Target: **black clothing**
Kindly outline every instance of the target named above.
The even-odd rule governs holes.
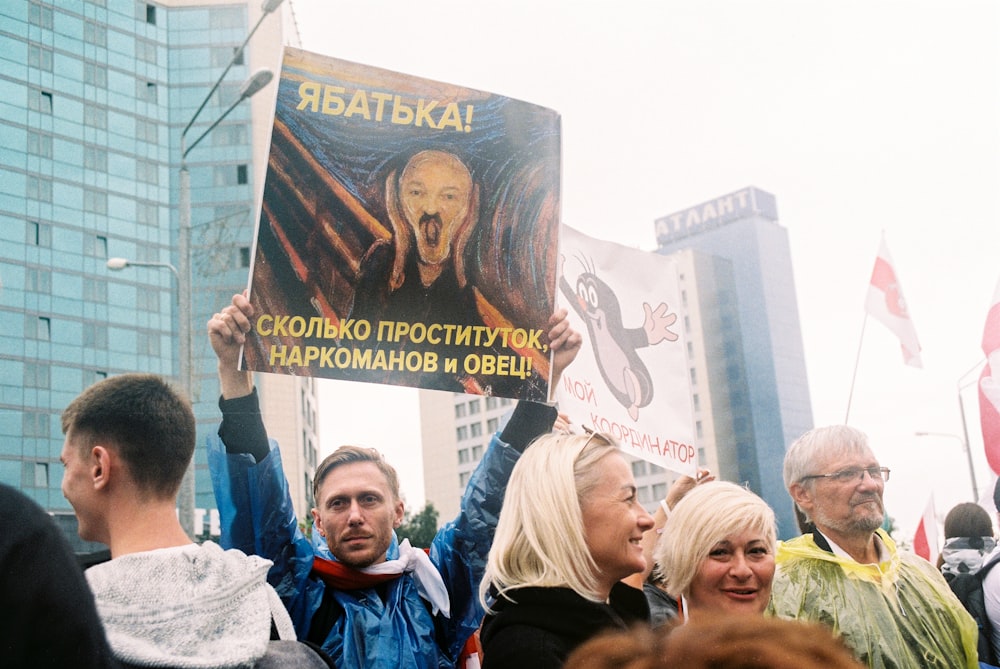
[[[531,587],[514,590],[499,598],[484,620],[480,639],[483,647],[483,669],[558,669],[574,649],[600,632],[611,630],[625,630],[637,623],[649,623],[649,609],[642,591],[620,583],[611,590],[610,604],[598,603],[585,598],[568,588],[547,588]]]
[[[3,604],[0,616],[0,664],[7,668],[54,669],[93,669],[118,666],[109,647],[91,592],[69,544],[62,532],[44,510],[17,490],[0,483],[0,578],[0,600]]]

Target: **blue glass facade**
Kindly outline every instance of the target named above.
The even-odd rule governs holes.
[[[737,480],[744,481],[773,506],[779,522],[779,537],[798,536],[792,504],[781,477],[785,449],[801,434],[813,427],[811,406],[787,231],[778,224],[774,195],[750,187],[657,220],[658,252],[665,254],[689,248],[721,261],[725,271],[715,270],[712,280],[723,287],[713,296],[714,304],[702,304],[703,311],[712,311],[723,331],[712,335],[723,340],[719,356],[709,360],[710,374],[714,372],[729,385],[726,404],[715,409],[727,415],[715,418],[729,424],[734,443],[717,444],[717,449],[735,448],[738,465]],[[709,291],[700,291],[703,298],[709,295]]]
[[[0,5],[0,421],[0,481],[18,487],[56,515],[74,539],[72,511],[60,491],[61,410],[84,388],[105,376],[138,370],[178,378],[178,317],[176,278],[167,267],[130,267],[114,273],[105,266],[110,257],[177,266],[180,134],[249,31],[246,5],[172,8],[133,0],[97,0],[51,3],[31,0]],[[204,335],[204,322],[246,284],[253,225],[254,194],[249,104],[239,106],[187,156],[191,175],[194,397],[200,440],[218,425],[216,366]],[[188,134],[189,144],[229,107],[250,70],[247,63],[235,64]],[[203,448],[196,454],[196,507],[214,507]]]

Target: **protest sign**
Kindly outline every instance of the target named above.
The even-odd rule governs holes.
[[[560,176],[560,118],[554,111],[514,99],[288,48],[284,54],[251,273],[250,299],[256,311],[252,338],[244,348],[245,367],[251,370],[342,379],[538,400],[548,397],[549,357],[545,334],[554,303]]]
[[[584,344],[574,363],[564,373],[556,391],[560,407],[575,423],[616,436],[625,452],[680,473],[694,475],[697,467],[697,451],[694,445],[693,414],[682,320],[677,313],[681,304],[675,260],[668,257],[590,238],[567,226],[561,228],[559,303],[570,311],[570,324],[584,335]]]

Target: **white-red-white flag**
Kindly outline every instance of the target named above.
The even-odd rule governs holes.
[[[900,340],[905,364],[922,369],[922,362],[919,353],[921,349],[913,322],[910,318],[897,276],[883,236],[872,274],[866,300],[866,312],[888,327]]]
[[[979,378],[979,396],[981,424],[985,453],[989,464],[994,473],[1000,474],[1000,281],[998,281],[987,317],[982,342],[982,346],[987,362]]]
[[[936,561],[939,552],[938,541],[938,529],[934,507],[933,494],[931,494],[915,533],[913,541],[913,549],[916,554],[929,561]]]

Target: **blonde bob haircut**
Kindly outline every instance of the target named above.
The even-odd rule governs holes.
[[[684,496],[671,512],[655,550],[655,559],[660,576],[665,580],[667,592],[674,597],[687,596],[691,585],[702,563],[717,544],[748,529],[760,533],[772,556],[776,549],[776,522],[774,513],[770,506],[754,493],[734,483],[718,481],[699,485]]]
[[[525,587],[568,587],[581,596],[594,601],[604,601],[605,597],[598,594],[597,566],[586,545],[581,500],[587,498],[600,482],[603,470],[599,463],[607,456],[619,453],[617,442],[608,434],[572,435],[551,433],[538,438],[520,457],[511,474],[480,590],[480,599],[488,611],[492,597]]]

